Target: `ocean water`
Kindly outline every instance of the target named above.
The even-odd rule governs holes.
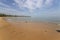
[[[50,17],[52,18],[48,17],[49,18],[44,17],[7,17],[4,19],[10,22],[17,22],[24,21],[35,22],[47,22],[56,23],[60,23],[60,18],[56,17],[58,18],[54,17]]]

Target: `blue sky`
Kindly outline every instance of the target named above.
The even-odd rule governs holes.
[[[56,16],[60,15],[60,0],[0,0],[0,11],[1,13],[12,14],[21,15],[25,15],[36,16],[40,16],[42,15],[45,16],[43,15],[47,16],[51,16],[52,14],[52,16],[56,15],[54,16],[58,15]]]

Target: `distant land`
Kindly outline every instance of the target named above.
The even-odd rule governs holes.
[[[31,16],[19,15],[21,16],[15,15],[9,15],[2,13],[0,13],[0,17],[31,17]]]

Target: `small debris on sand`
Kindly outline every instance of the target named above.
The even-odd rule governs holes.
[[[58,32],[60,32],[60,30],[55,30]]]

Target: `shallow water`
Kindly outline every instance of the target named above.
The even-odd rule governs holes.
[[[17,22],[21,21],[25,21],[36,22],[47,22],[56,23],[60,23],[60,19],[58,18],[43,18],[39,17],[41,18],[37,18],[25,17],[6,17],[5,20],[12,22],[12,21],[16,22],[19,21]]]

